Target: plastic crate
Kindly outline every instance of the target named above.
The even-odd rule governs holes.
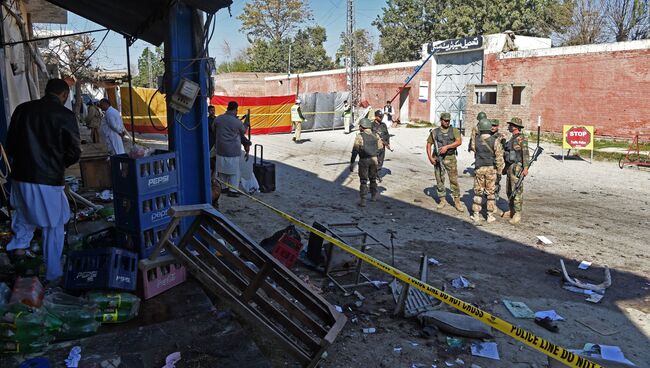
[[[178,186],[178,172],[176,162],[176,153],[162,150],[156,150],[151,156],[135,159],[130,158],[127,154],[123,154],[111,156],[111,166],[113,186],[113,192],[130,195],[144,195],[164,191]]]
[[[136,253],[122,249],[112,247],[71,252],[68,259],[65,276],[65,289],[108,289],[135,290],[137,285],[137,266],[138,258]]]
[[[118,229],[119,239],[119,243],[123,245],[126,249],[132,250],[138,253],[141,259],[149,257],[151,253],[162,237],[166,229],[168,224],[165,224],[157,227],[140,231],[132,231],[124,229]],[[178,226],[170,237],[170,241],[175,244],[178,244],[180,237],[180,230]],[[166,254],[166,250],[162,250],[160,255]]]
[[[284,234],[278,241],[271,254],[279,261],[288,268],[292,268],[298,258],[300,252],[303,246],[300,241],[288,235]]]
[[[178,193],[175,188],[168,191],[143,195],[134,196],[119,194],[114,196],[114,209],[116,226],[123,229],[131,231],[139,231],[161,226],[167,224],[170,220],[168,213],[170,207],[178,204]]]
[[[178,263],[171,262],[169,263],[141,271],[140,277],[144,299],[149,299],[166,291],[186,281],[187,277],[187,272],[185,267]]]

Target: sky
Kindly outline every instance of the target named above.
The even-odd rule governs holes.
[[[231,7],[232,17],[228,14],[228,9],[223,9],[216,13],[216,30],[209,46],[210,56],[215,58],[217,64],[227,61],[229,57],[223,52],[225,40],[230,46],[232,58],[249,46],[245,35],[239,32],[241,22],[236,18],[243,13],[244,0],[234,0]],[[345,31],[346,25],[346,6],[347,0],[312,0],[308,2],[313,14],[315,24],[321,25],[326,29],[327,35],[325,47],[329,55],[333,58],[339,46],[341,33]],[[93,65],[106,70],[125,70],[127,64],[125,39],[115,32],[110,32],[91,60]],[[367,29],[377,44],[379,35],[377,30],[371,23],[382,11],[385,1],[379,0],[355,0],[356,24],[357,29]],[[67,25],[47,25],[43,28],[56,29],[62,28],[75,32],[79,32],[104,28],[86,19],[69,12]],[[137,60],[144,48],[153,46],[143,41],[137,41],[131,48],[131,66],[137,65]],[[104,36],[105,31],[92,34],[98,44]]]

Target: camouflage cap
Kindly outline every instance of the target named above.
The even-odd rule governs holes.
[[[479,121],[483,119],[487,118],[487,114],[485,112],[481,111],[482,112],[479,112],[477,116],[477,120]]]
[[[373,124],[371,120],[366,118],[362,118],[360,122],[360,127],[367,129],[371,129]]]
[[[492,127],[493,126],[498,126],[500,125],[500,121],[497,119],[490,119]]]
[[[521,119],[517,117],[514,117],[507,123],[513,125],[519,128],[524,128],[523,124]]]
[[[451,118],[451,114],[447,112],[443,112],[442,114],[441,112],[440,119],[443,120],[450,120]]]

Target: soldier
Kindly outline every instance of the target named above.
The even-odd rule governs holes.
[[[497,119],[490,119],[491,123],[492,123],[492,127],[496,129],[494,134],[498,136],[497,140],[500,142],[504,152],[505,149],[506,141],[507,141],[505,135],[499,131],[500,121]],[[498,202],[500,196],[499,195],[501,187],[500,183],[502,176],[502,171],[498,170],[496,178],[495,195],[495,202]],[[494,213],[499,216],[503,215],[496,205]]]
[[[378,161],[378,171],[382,171],[385,156],[385,152],[386,148],[390,149],[390,135],[388,131],[387,125],[383,121],[383,114],[382,110],[376,110],[374,113],[374,120],[372,126],[372,131],[379,136],[382,141],[384,148],[381,149],[377,157]],[[379,178],[380,183],[382,178]]]
[[[483,195],[487,195],[487,222],[490,223],[496,220],[492,213],[496,210],[495,190],[497,173],[502,172],[505,166],[503,154],[503,147],[500,140],[501,136],[497,133],[498,127],[494,122],[484,118],[479,122],[478,131],[472,142],[473,146],[472,149],[475,153],[475,170],[474,195],[472,208],[473,212],[471,219],[475,222],[481,222],[480,212],[482,208]]]
[[[360,199],[359,206],[363,208],[366,204],[366,197],[370,188],[371,200],[376,201],[378,193],[377,188],[378,154],[384,147],[381,139],[378,134],[372,132],[373,123],[368,119],[365,118],[360,120],[360,130],[355,139],[351,155],[350,167],[349,168],[352,173],[354,169],[354,165],[357,155],[359,156],[359,164],[358,173],[360,180]],[[368,189],[368,180],[371,186]]]
[[[449,177],[450,187],[454,201],[454,207],[460,212],[464,211],[460,201],[460,191],[458,185],[458,175],[457,168],[456,149],[462,144],[462,139],[459,129],[450,127],[450,113],[444,112],[440,118],[440,127],[431,130],[427,142],[427,155],[430,162],[435,167],[434,171],[437,185],[437,192],[439,200],[438,209],[441,209],[446,206],[446,191],[444,183],[444,173],[442,167],[443,166]],[[434,140],[440,152],[434,152]],[[438,164],[436,156],[441,156],[442,162]]]
[[[470,135],[470,141],[468,147],[468,152],[472,152],[473,147],[474,145],[472,144],[474,138],[478,132],[478,126],[480,122],[480,120],[487,118],[487,116],[485,112],[482,111],[477,114],[477,125],[473,126]]]
[[[507,192],[509,199],[520,175],[526,176],[528,173],[529,159],[528,144],[527,139],[522,132],[523,128],[523,124],[521,118],[513,117],[508,123],[508,129],[512,134],[511,138],[507,141],[505,148],[505,153],[507,180]],[[523,187],[522,185],[509,202],[509,213],[504,213],[504,217],[510,217],[509,223],[515,225],[521,221],[521,216],[523,197]]]

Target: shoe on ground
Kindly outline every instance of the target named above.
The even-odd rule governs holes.
[[[292,137],[292,141],[296,142],[294,141],[296,141],[296,137]]]
[[[471,215],[470,218],[473,222],[478,223],[482,221],[482,219],[478,213],[475,213]]]
[[[359,207],[364,207],[366,206],[366,202],[365,198],[364,198],[360,200],[358,204]]]
[[[447,204],[445,199],[441,199],[439,203],[438,203],[436,207],[437,209],[441,209],[445,208]]]
[[[230,197],[239,197],[240,195],[240,193],[235,191],[230,191],[230,189],[227,193],[227,196]]]
[[[519,224],[521,220],[521,216],[520,213],[516,212],[509,221],[509,222],[511,225],[515,225]]]
[[[378,198],[378,194],[376,193],[375,193],[371,195],[371,201],[376,202]]]
[[[459,212],[464,212],[464,209],[461,203],[459,198],[455,198],[454,203],[454,208]]]
[[[494,214],[488,213],[487,218],[487,223],[491,223],[497,220],[496,219],[493,215]]]

